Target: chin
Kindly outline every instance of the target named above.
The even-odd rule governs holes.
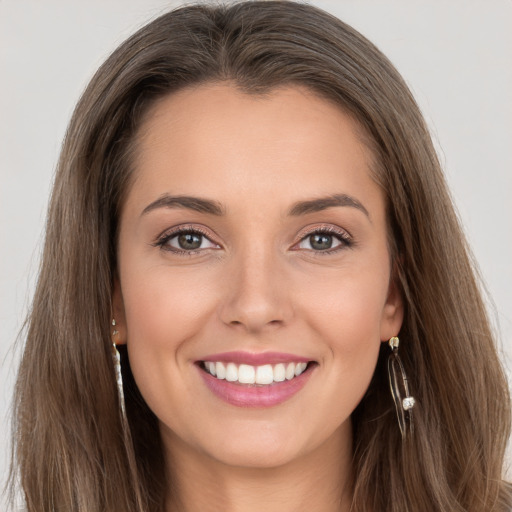
[[[209,454],[211,458],[218,462],[232,467],[252,469],[256,470],[261,469],[269,469],[278,468],[286,465],[301,457],[306,450],[302,447],[288,444],[283,440],[272,440],[258,439],[258,443],[250,440],[244,439],[239,441],[236,440],[222,450],[215,450]]]

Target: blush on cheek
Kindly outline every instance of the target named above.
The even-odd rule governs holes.
[[[170,279],[173,273],[172,269],[168,269],[155,276],[140,275],[140,279],[133,280],[127,288],[125,296],[129,298],[125,303],[127,322],[129,326],[133,326],[143,330],[162,330],[163,336],[167,330],[167,336],[186,325],[190,325],[199,312],[205,310],[203,305],[207,302],[204,291],[195,280]]]
[[[347,340],[343,343],[359,345],[366,340],[370,343],[380,341],[380,324],[382,313],[382,300],[371,293],[365,294],[346,285],[343,292],[322,295],[317,297],[313,296],[307,304],[304,314],[307,314],[311,322],[317,326],[317,331],[322,333],[329,332],[334,339]]]

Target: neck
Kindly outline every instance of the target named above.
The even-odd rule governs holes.
[[[278,467],[262,468],[251,468],[231,466],[210,458],[175,439],[171,448],[167,446],[169,455],[170,495],[167,501],[166,512],[205,512],[213,510],[221,510],[225,512],[288,512],[300,510],[320,510],[324,512],[349,512],[351,500],[351,481],[352,439],[349,421],[320,446],[296,459]]]

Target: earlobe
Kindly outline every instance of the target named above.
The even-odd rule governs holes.
[[[127,338],[126,322],[123,298],[119,279],[116,277],[114,281],[112,293],[112,323],[111,327],[112,341],[117,345],[126,344]]]
[[[381,328],[380,339],[386,343],[392,336],[397,336],[401,328],[404,316],[404,306],[402,294],[394,279],[392,279],[389,286],[388,295],[383,310],[381,322]]]

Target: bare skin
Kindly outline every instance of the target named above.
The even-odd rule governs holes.
[[[266,511],[270,512],[291,511],[303,511],[342,512],[349,511],[351,497],[349,479],[351,472],[351,437],[340,435],[332,439],[308,456],[276,468],[248,468],[212,463],[205,467],[202,460],[193,450],[188,450],[186,446],[174,447],[172,460],[177,461],[172,468],[172,480],[178,484],[176,496],[170,497],[167,510],[171,512],[216,511],[236,512],[241,511],[249,512]],[[331,457],[334,452],[339,458]],[[314,474],[311,468],[315,468]]]
[[[402,301],[391,279],[391,262],[387,243],[385,201],[381,190],[371,177],[368,149],[361,143],[355,122],[338,108],[308,91],[295,87],[275,90],[263,97],[244,95],[228,84],[207,84],[171,95],[152,107],[139,133],[134,181],[122,210],[119,243],[119,277],[114,290],[114,311],[118,324],[120,342],[127,343],[133,375],[144,398],[158,418],[170,477],[168,511],[204,512],[299,511],[345,512],[349,511],[352,443],[351,415],[367,389],[375,368],[380,344],[399,332],[403,316]],[[230,351],[265,357],[272,352],[309,361],[299,390],[270,406],[240,406],[215,393],[209,383],[222,380],[207,373],[204,363]]]

